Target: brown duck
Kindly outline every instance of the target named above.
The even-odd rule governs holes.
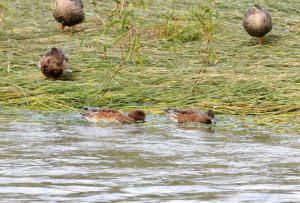
[[[177,109],[168,107],[170,108],[166,109],[161,109],[162,111],[166,113],[169,118],[174,122],[182,123],[195,122],[209,124],[214,123],[212,124],[216,124],[215,120],[214,111],[212,110],[208,110],[208,112],[206,113],[201,110],[197,109],[187,108]]]
[[[247,32],[250,35],[256,37],[260,37],[259,45],[257,46],[260,46],[263,38],[267,33],[271,31],[273,26],[271,17],[267,11],[262,8],[258,5],[254,5],[252,9],[251,9],[246,12],[242,22],[244,28]]]
[[[85,13],[83,8],[83,4],[81,0],[56,0],[55,7],[55,9],[53,13],[53,17],[60,23],[61,23],[61,30],[64,30],[64,27],[67,26],[73,26],[82,22],[85,18]]]
[[[82,114],[87,121],[92,122],[105,122],[124,123],[133,123],[139,121],[145,122],[144,121],[147,115],[141,110],[137,110],[133,111],[127,115],[122,112],[118,110],[113,109],[97,108],[93,108],[87,107],[89,108],[84,108],[90,112],[83,112],[79,113]]]
[[[60,49],[54,47],[50,50],[44,53],[38,64],[43,74],[48,78],[56,80],[60,79],[60,78],[68,72],[72,72],[69,68],[69,64],[67,55]]]

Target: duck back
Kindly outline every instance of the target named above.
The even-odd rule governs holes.
[[[44,53],[40,61],[39,62],[39,66],[43,74],[48,78],[50,78],[56,80],[61,78],[66,72],[71,71],[67,68],[69,68],[68,58],[66,54],[61,50],[55,47],[50,50]]]
[[[271,17],[269,13],[265,10],[260,7],[261,6],[255,5],[253,8],[247,11],[243,19],[242,24],[247,33],[252,36],[257,37],[262,37],[272,30],[273,25]]]

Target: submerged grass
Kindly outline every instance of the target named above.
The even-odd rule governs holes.
[[[214,109],[218,115],[236,115],[255,126],[266,125],[273,129],[276,125],[284,126],[292,121],[293,127],[288,130],[299,130],[300,103],[299,99],[300,85],[300,54],[299,49],[300,31],[293,32],[298,27],[300,7],[296,0],[284,1],[256,1],[269,11],[273,20],[273,30],[265,36],[261,47],[256,47],[259,39],[249,36],[243,29],[241,23],[244,13],[254,5],[243,1],[203,1],[208,5],[213,6],[212,18],[215,22],[208,28],[213,29],[213,40],[210,45],[219,62],[202,63],[207,47],[207,35],[199,26],[197,19],[193,18],[194,5],[203,5],[202,1],[195,0],[190,2],[173,0],[155,1],[145,1],[145,11],[142,4],[134,4],[126,18],[120,13],[121,7],[114,11],[117,3],[108,0],[99,2],[91,0],[83,1],[86,13],[86,21],[77,27],[83,32],[75,32],[71,35],[60,32],[59,25],[52,16],[54,0],[40,1],[34,0],[7,1],[12,14],[4,12],[3,18],[12,28],[13,32],[8,28],[0,31],[1,44],[0,49],[0,105],[4,108],[16,108],[24,110],[51,111],[75,111],[86,106],[105,106],[126,110],[137,108],[154,113],[159,113],[158,107],[189,107],[205,109]],[[54,81],[45,79],[36,65],[42,54],[54,46],[61,48],[69,55],[70,67],[73,73],[66,76],[64,80]],[[135,55],[133,51],[128,56],[128,30],[137,31],[139,40]],[[207,71],[198,74],[201,67]],[[122,31],[124,35],[117,43]],[[246,114],[253,117],[243,118]],[[125,20],[127,28],[123,29]]]

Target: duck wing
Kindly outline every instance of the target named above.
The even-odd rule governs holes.
[[[186,109],[177,109],[177,118],[178,122],[184,123],[193,122],[200,122],[202,123],[204,121],[205,117],[206,114],[202,111],[197,109],[184,108]]]

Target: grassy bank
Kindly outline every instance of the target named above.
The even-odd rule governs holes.
[[[204,32],[196,26],[197,22],[190,14],[194,4],[181,1],[156,1],[146,2],[145,11],[141,8],[135,13],[145,22],[132,22],[139,31],[140,48],[138,52],[143,62],[143,66],[134,64],[131,59],[118,70],[125,54],[127,37],[114,44],[122,29],[122,22],[107,29],[113,19],[106,14],[116,7],[114,1],[95,2],[91,0],[84,1],[86,21],[77,27],[83,32],[75,32],[71,35],[67,35],[68,31],[63,33],[59,29],[59,25],[52,16],[54,0],[40,1],[16,0],[9,3],[9,9],[14,12],[14,16],[7,11],[3,15],[12,28],[13,32],[2,22],[0,36],[1,41],[0,52],[0,104],[5,108],[13,108],[25,110],[75,111],[85,106],[105,106],[127,110],[134,108],[144,109],[148,112],[158,113],[158,107],[189,107],[215,110],[217,114],[232,115],[258,115],[273,124],[286,121],[286,118],[298,117],[300,113],[300,54],[299,50],[300,30],[293,32],[300,22],[300,7],[296,0],[286,1],[256,1],[269,11],[273,20],[273,30],[265,36],[261,47],[256,47],[259,39],[249,36],[242,27],[241,23],[244,13],[254,5],[244,1],[216,1],[213,10],[213,39],[212,48],[218,58],[218,64],[212,58],[209,64],[203,65],[203,59],[207,43]],[[74,72],[66,76],[65,80],[55,81],[46,79],[38,69],[37,64],[42,54],[54,46],[61,48],[68,54],[70,61],[70,69]],[[196,79],[199,82],[192,93]],[[201,68],[207,72],[198,74]],[[111,77],[117,69],[116,77]],[[99,21],[93,19],[100,17]]]

